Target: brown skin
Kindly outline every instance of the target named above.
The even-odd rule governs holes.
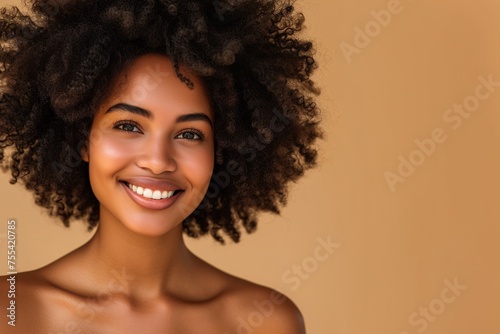
[[[105,102],[95,116],[88,145],[82,150],[82,158],[88,163],[92,188],[100,203],[100,224],[93,238],[80,248],[43,268],[16,275],[16,327],[9,326],[5,314],[0,322],[0,333],[50,334],[123,333],[206,333],[305,334],[301,313],[290,300],[272,290],[235,277],[221,271],[198,258],[187,249],[183,241],[181,222],[201,201],[209,183],[213,167],[214,145],[212,125],[214,121],[206,93],[198,77],[190,75],[196,86],[192,91],[177,79],[169,59],[158,55],[147,55],[139,58],[118,80],[112,97]],[[146,199],[130,190],[124,182],[164,191],[183,190],[169,199]],[[5,276],[0,282],[0,309],[7,311],[9,285]],[[123,103],[148,110],[151,116],[139,115],[121,107],[109,108]],[[179,119],[187,114],[198,114],[194,119]],[[162,74],[152,76],[152,70]]]

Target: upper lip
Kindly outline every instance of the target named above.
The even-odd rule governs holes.
[[[120,181],[124,182],[140,187],[144,188],[148,188],[154,190],[168,191],[183,190],[183,188],[174,182],[169,180],[158,179],[143,177],[132,177],[130,178],[121,179]]]

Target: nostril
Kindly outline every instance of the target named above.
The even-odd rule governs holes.
[[[136,164],[141,168],[146,169],[150,171],[154,174],[160,174],[164,172],[171,172],[177,169],[177,165],[176,160],[170,155],[158,156],[160,155],[154,155],[146,156],[147,155],[140,157],[136,160]]]

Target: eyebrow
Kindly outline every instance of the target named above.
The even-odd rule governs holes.
[[[106,114],[115,111],[122,110],[126,111],[145,117],[149,119],[152,119],[153,117],[152,113],[148,110],[135,106],[124,103],[119,103],[110,107],[106,112]]]
[[[105,112],[106,114],[112,112],[122,110],[126,111],[145,117],[149,119],[153,119],[153,115],[152,112],[146,109],[136,106],[124,103],[119,103],[112,106]],[[212,128],[213,126],[211,119],[204,113],[190,113],[181,115],[176,119],[176,123],[188,122],[193,121],[202,121],[208,123]]]

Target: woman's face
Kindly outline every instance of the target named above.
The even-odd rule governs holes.
[[[206,92],[200,79],[185,69],[180,70],[194,82],[194,89],[190,89],[179,80],[169,59],[159,55],[146,55],[140,57],[119,77],[113,90],[114,95],[101,106],[93,120],[88,145],[82,152],[82,158],[89,163],[90,180],[93,191],[100,203],[100,224],[105,224],[109,221],[125,225],[129,230],[144,235],[159,236],[173,229],[199,205],[209,185],[214,163],[214,150],[213,115]]]

